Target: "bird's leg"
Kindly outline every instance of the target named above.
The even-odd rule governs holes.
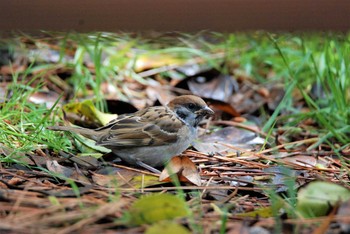
[[[156,174],[161,174],[161,172],[155,168],[147,164],[142,162],[142,161],[137,160],[136,163],[137,165],[146,169]]]

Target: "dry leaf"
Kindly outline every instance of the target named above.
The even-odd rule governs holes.
[[[216,113],[219,111],[221,111],[230,115],[234,117],[240,117],[240,113],[230,104],[223,101],[211,99],[206,98],[204,99],[208,104]]]
[[[91,184],[88,178],[79,171],[81,170],[74,169],[60,165],[56,160],[48,160],[46,163],[46,165],[49,171],[56,173],[63,176],[64,177],[72,179],[86,185],[86,184],[90,185]]]
[[[216,77],[207,79],[209,78],[202,76],[198,76],[188,80],[188,84],[189,88],[193,94],[203,97],[222,101],[228,101],[237,86],[237,82],[230,76],[221,74]]]
[[[317,163],[317,159],[315,157],[309,156],[298,155],[298,156],[287,157],[282,159],[282,161],[291,163],[302,166],[307,167],[315,167]]]
[[[236,153],[236,150],[226,145],[232,145],[242,149],[252,149],[254,145],[261,144],[265,141],[256,135],[257,134],[248,130],[238,128],[230,126],[231,127],[226,127],[219,130],[210,134],[200,136],[197,140],[192,143],[194,148],[200,152],[209,153],[217,152],[224,153]]]
[[[96,173],[92,173],[92,178],[95,183],[101,186],[110,187],[115,187],[115,185],[122,186],[130,182],[133,178],[135,176],[139,173],[137,172],[125,169],[120,169],[110,168],[111,170],[112,171],[108,173],[108,175]]]
[[[108,174],[99,174],[105,172],[101,171],[100,173],[92,173],[92,178],[95,183],[101,186],[113,188],[111,187],[122,187],[141,188],[161,184],[156,176],[142,174],[142,173],[126,169],[118,168],[108,168]]]
[[[159,181],[168,182],[166,181],[171,181],[171,175],[176,174],[181,182],[190,182],[198,186],[202,185],[201,184],[200,176],[197,169],[196,165],[186,156],[177,156],[172,158],[166,167],[162,172],[159,178]]]
[[[46,165],[49,171],[62,175],[65,177],[69,178],[73,173],[73,170],[67,167],[62,166],[55,160],[48,160],[46,163]]]

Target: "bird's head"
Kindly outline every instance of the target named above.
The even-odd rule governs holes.
[[[194,127],[197,127],[198,125],[205,117],[210,116],[214,114],[214,111],[208,107],[204,100],[196,96],[192,95],[184,95],[175,98],[171,101],[167,105],[171,110],[175,112],[177,116],[181,119],[187,124]]]

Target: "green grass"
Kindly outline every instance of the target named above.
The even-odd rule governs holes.
[[[289,34],[273,35],[264,33],[253,36],[251,35],[245,36],[248,46],[246,50],[241,52],[240,57],[240,64],[246,74],[255,78],[262,83],[271,82],[278,82],[284,84],[286,92],[283,99],[275,111],[267,121],[263,129],[266,131],[273,126],[275,122],[279,120],[279,125],[290,126],[296,126],[305,119],[313,119],[317,124],[317,131],[321,139],[309,149],[313,149],[323,143],[330,144],[338,143],[342,145],[347,145],[349,141],[350,131],[350,79],[348,79],[350,62],[347,55],[350,48],[349,39],[349,35],[325,34],[307,34],[295,35]],[[296,90],[298,90],[306,103],[309,109],[306,113],[296,106],[296,101],[294,95]],[[266,75],[269,71],[273,71],[275,75],[268,79],[260,74]]]
[[[13,83],[8,86],[7,90],[11,92],[11,96],[9,100],[0,107],[0,130],[2,134],[0,134],[0,142],[2,142],[6,148],[11,149],[9,155],[0,158],[0,162],[18,162],[20,153],[28,153],[36,149],[51,148],[58,150],[66,150],[71,145],[69,140],[59,137],[51,131],[46,130],[45,127],[57,123],[59,120],[59,109],[53,108],[49,109],[44,105],[38,105],[28,102],[29,96],[42,88],[40,85],[34,88],[30,87],[30,83],[35,80],[41,78],[34,76],[27,84],[17,81],[17,75],[13,75]]]
[[[255,33],[222,35],[213,33],[205,38],[201,34],[195,35],[179,34],[175,37],[160,37],[154,39],[138,35],[102,33],[84,34],[68,34],[48,33],[49,37],[40,40],[26,36],[32,40],[37,48],[44,48],[53,41],[51,37],[58,38],[55,43],[59,46],[60,66],[73,70],[72,76],[67,81],[73,88],[75,95],[73,99],[88,95],[91,89],[97,102],[103,100],[103,95],[100,91],[102,82],[109,82],[118,89],[117,97],[126,101],[132,98],[125,87],[125,80],[132,78],[147,86],[149,78],[141,77],[133,70],[134,64],[139,55],[172,55],[179,58],[188,60],[199,56],[208,61],[209,66],[219,68],[224,72],[236,74],[243,74],[263,84],[270,83],[280,83],[285,85],[285,95],[277,108],[266,120],[263,130],[267,132],[271,129],[282,126],[289,127],[298,127],[299,123],[307,119],[313,119],[317,125],[314,131],[319,134],[319,141],[309,148],[313,149],[322,144],[333,144],[337,143],[343,148],[349,145],[350,127],[350,88],[349,69],[350,63],[348,55],[350,51],[349,35],[327,33],[311,34],[270,34],[262,32]],[[17,150],[28,150],[46,145],[53,149],[66,148],[71,145],[62,138],[56,139],[58,134],[43,130],[45,126],[54,124],[58,119],[53,117],[60,113],[58,109],[47,110],[45,107],[32,104],[27,101],[29,95],[42,87],[30,87],[30,83],[43,78],[39,77],[54,68],[54,64],[45,64],[33,60],[31,66],[20,76],[32,80],[24,84],[15,78],[20,74],[14,74],[13,94],[8,103],[1,108],[1,125],[3,142]],[[309,109],[306,113],[296,103],[295,94],[297,89]],[[225,60],[210,59],[211,54],[225,51]],[[25,46],[16,40],[17,44],[10,48],[21,47],[25,52]],[[67,58],[66,52],[74,52],[71,59]],[[104,102],[98,102],[100,108],[104,110]],[[40,75],[31,74],[40,70]],[[3,121],[11,119],[11,124]],[[168,73],[161,73],[165,78]],[[232,69],[232,63],[237,65]],[[93,65],[88,68],[87,63]]]

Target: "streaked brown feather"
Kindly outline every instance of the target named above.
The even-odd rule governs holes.
[[[124,115],[115,120],[103,127],[95,130],[98,132],[105,132],[105,134],[101,134],[100,138],[97,142],[97,144],[105,146],[112,146],[116,148],[121,147],[121,148],[130,147],[139,147],[152,145],[153,146],[158,146],[176,142],[178,139],[177,131],[184,125],[181,121],[176,118],[173,118],[173,114],[167,107],[152,107],[146,110],[143,110],[131,115]]]

